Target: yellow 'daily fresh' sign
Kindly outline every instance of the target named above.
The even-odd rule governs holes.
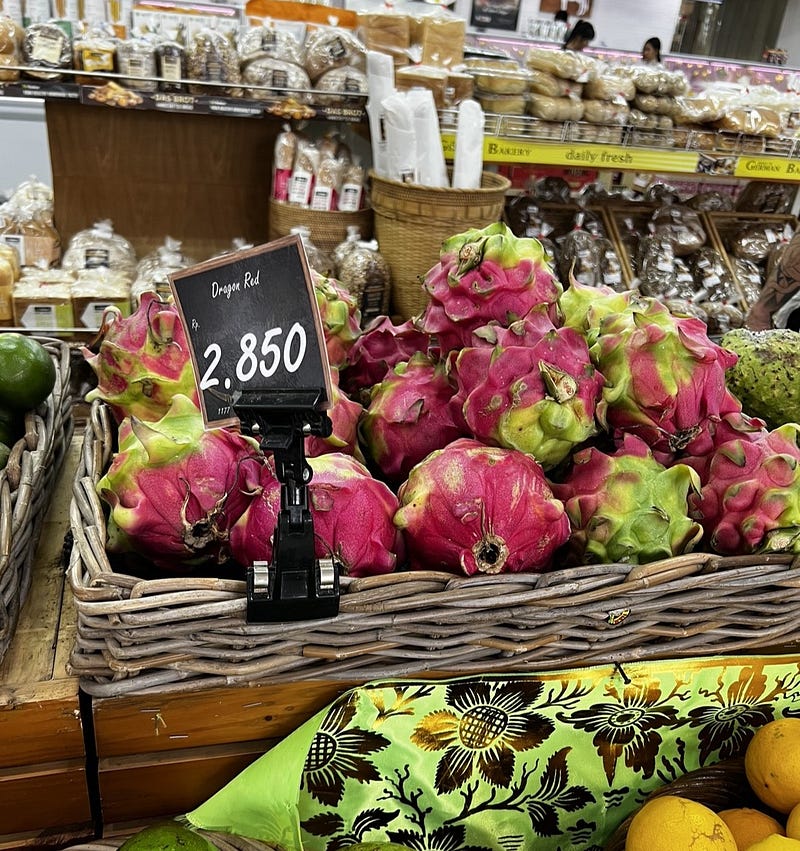
[[[693,173],[698,170],[699,154],[686,151],[673,151],[601,144],[567,143],[552,143],[514,139],[487,137],[484,141],[483,157],[485,162],[508,163],[530,163],[571,167],[663,172]],[[443,134],[442,141],[445,157],[452,160],[455,150],[455,136]]]
[[[800,160],[771,157],[762,157],[740,156],[735,167],[734,176],[743,177],[780,180],[787,181],[800,181]]]

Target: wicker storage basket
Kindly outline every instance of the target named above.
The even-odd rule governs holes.
[[[278,846],[261,841],[215,831],[198,830],[199,834],[208,838],[221,851],[279,851]],[[132,834],[123,834],[118,836],[98,839],[68,847],[63,851],[112,851],[119,848]]]
[[[104,511],[94,487],[109,461],[113,450],[108,409],[97,402],[91,408],[71,503],[71,527],[74,539],[68,575],[78,612],[77,638],[69,664],[87,692],[97,695],[177,691],[264,680],[342,679],[356,681],[433,671],[444,674],[513,670],[531,672],[589,663],[605,663],[726,653],[769,647],[783,649],[796,637],[800,606],[800,560],[787,556],[718,557],[701,552],[642,566],[592,565],[537,574],[460,577],[436,571],[404,572],[356,580],[344,577],[339,616],[333,619],[290,623],[247,624],[244,582],[236,578],[177,577],[146,579],[116,571],[105,552],[106,530]]]
[[[650,800],[663,795],[674,795],[690,799],[702,804],[717,812],[730,808],[749,807],[767,811],[764,805],[760,803],[750,788],[745,773],[743,757],[727,760],[689,772],[651,793],[646,800]],[[619,825],[603,846],[603,851],[624,851],[628,829],[635,814],[632,814]]]
[[[421,287],[421,277],[437,262],[442,242],[450,236],[472,227],[484,227],[502,218],[506,192],[510,186],[508,178],[484,171],[481,189],[469,190],[425,187],[384,179],[371,172],[371,203],[374,213],[374,228],[380,251],[389,264],[392,276],[392,311],[406,320],[422,311],[428,301]]]
[[[269,205],[269,240],[274,240],[289,234],[293,226],[304,225],[309,228],[312,240],[320,249],[330,254],[336,246],[346,238],[348,225],[358,226],[363,240],[371,240],[373,233],[373,213],[371,209],[364,209],[353,212],[333,211],[321,211],[306,209],[271,199]]]
[[[0,471],[0,661],[6,652],[13,637],[20,611],[30,586],[32,564],[43,521],[72,431],[71,397],[69,392],[70,376],[70,353],[67,345],[55,339],[34,337],[46,348],[56,367],[56,381],[53,391],[41,407],[25,416],[25,435],[13,445],[6,467]]]

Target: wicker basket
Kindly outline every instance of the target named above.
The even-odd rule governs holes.
[[[673,795],[688,798],[704,805],[716,812],[731,808],[748,807],[768,811],[751,790],[746,777],[743,757],[724,761],[692,771],[657,789],[647,796],[647,801],[663,795]],[[616,829],[603,846],[603,851],[624,851],[627,833],[635,812],[625,819]]]
[[[464,577],[434,571],[404,572],[361,579],[344,578],[339,617],[311,622],[247,624],[244,582],[234,578],[182,577],[144,579],[114,570],[105,551],[106,531],[104,512],[94,487],[109,461],[113,450],[108,409],[97,402],[91,407],[70,510],[74,543],[68,574],[78,612],[77,638],[69,664],[87,692],[97,695],[178,691],[270,680],[339,679],[353,682],[432,671],[441,674],[505,671],[531,672],[589,663],[606,663],[749,651],[759,648],[783,649],[796,638],[800,607],[800,559],[770,555],[722,558],[701,552],[642,566],[618,564],[582,566],[549,573]]]
[[[5,654],[12,640],[19,616],[20,609],[26,598],[30,586],[32,564],[42,525],[53,490],[53,484],[60,468],[72,433],[72,414],[70,392],[70,355],[68,346],[57,340],[41,337],[34,337],[46,348],[56,367],[56,382],[52,393],[39,409],[25,415],[25,435],[13,445],[6,467],[0,473],[0,661]]]
[[[502,219],[506,192],[511,184],[506,177],[484,171],[481,189],[469,190],[425,187],[384,179],[371,172],[371,203],[374,213],[374,225],[380,251],[389,264],[392,275],[392,311],[406,320],[417,314],[426,306],[427,297],[421,286],[421,278],[438,260],[442,242],[450,236],[471,227],[483,227]]]
[[[199,834],[208,838],[219,851],[280,851],[279,847],[265,842],[216,831],[197,830]],[[63,851],[112,851],[119,848],[132,834],[123,834],[113,837],[103,838],[67,847]]]
[[[288,235],[292,227],[303,225],[309,228],[312,240],[317,246],[328,254],[347,237],[347,226],[357,226],[364,240],[372,239],[373,232],[373,213],[371,209],[364,209],[353,212],[335,211],[321,211],[306,209],[271,199],[269,205],[269,241]]]

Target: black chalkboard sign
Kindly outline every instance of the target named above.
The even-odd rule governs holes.
[[[204,420],[207,428],[237,423],[232,406],[239,393],[279,393],[296,395],[297,391],[319,391],[321,409],[329,406],[332,393],[323,331],[310,272],[300,237],[293,235],[268,244],[210,260],[170,275],[171,290],[189,340]]]

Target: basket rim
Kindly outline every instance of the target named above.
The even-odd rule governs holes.
[[[482,184],[484,180],[496,181],[496,185],[473,188],[432,187],[423,185],[406,183],[378,175],[373,169],[368,172],[370,181],[406,191],[446,195],[452,195],[456,197],[479,193],[493,193],[506,192],[511,186],[511,181],[506,177],[495,172],[483,171],[481,176]]]

